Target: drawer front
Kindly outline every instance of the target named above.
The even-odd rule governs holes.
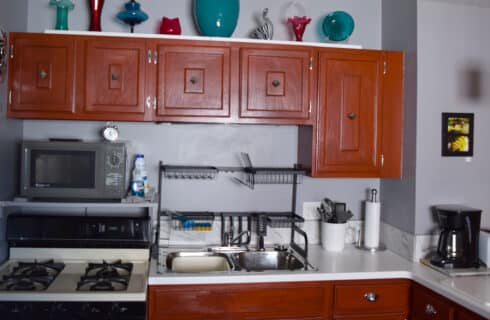
[[[412,311],[412,320],[452,320],[454,311],[452,305],[449,301],[433,292],[429,291],[424,288],[418,286],[413,290]]]
[[[408,282],[380,284],[368,283],[350,284],[336,284],[334,290],[334,314],[352,314],[378,312],[403,312],[408,309],[410,296],[410,286]]]

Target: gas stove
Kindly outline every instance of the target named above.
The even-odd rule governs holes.
[[[55,222],[52,216],[26,215],[12,215],[8,217],[7,230],[7,237],[9,244],[9,260],[0,266],[0,313],[3,319],[48,319],[52,320],[99,319],[123,319],[142,320],[146,318],[146,298],[149,254],[149,221],[145,218],[85,217],[57,216]]]

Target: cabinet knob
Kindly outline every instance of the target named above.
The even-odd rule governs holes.
[[[198,79],[195,77],[191,77],[190,80],[191,84],[195,84],[198,83]]]
[[[428,315],[436,315],[437,313],[437,311],[433,305],[429,304],[428,303],[425,307],[425,313]]]
[[[376,293],[372,292],[369,292],[364,294],[364,298],[369,302],[375,302],[377,300],[378,296]]]
[[[276,87],[280,86],[281,84],[282,83],[278,80],[273,80],[272,83],[273,86]]]
[[[356,114],[354,112],[350,112],[348,115],[348,117],[350,120],[354,120],[356,118]]]
[[[113,81],[117,81],[119,79],[119,75],[117,73],[113,73],[111,74],[111,78]]]
[[[39,72],[39,78],[41,79],[45,79],[48,75],[46,71],[42,70]]]

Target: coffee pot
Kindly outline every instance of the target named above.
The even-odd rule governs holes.
[[[481,210],[459,205],[442,205],[434,207],[438,218],[441,230],[438,242],[437,251],[431,256],[430,263],[436,266],[447,268],[468,268],[479,267],[481,264],[478,254],[478,248],[479,234],[481,215]]]

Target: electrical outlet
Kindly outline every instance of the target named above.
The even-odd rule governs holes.
[[[303,218],[306,220],[320,220],[320,215],[316,209],[320,206],[321,202],[304,202],[303,205]]]

